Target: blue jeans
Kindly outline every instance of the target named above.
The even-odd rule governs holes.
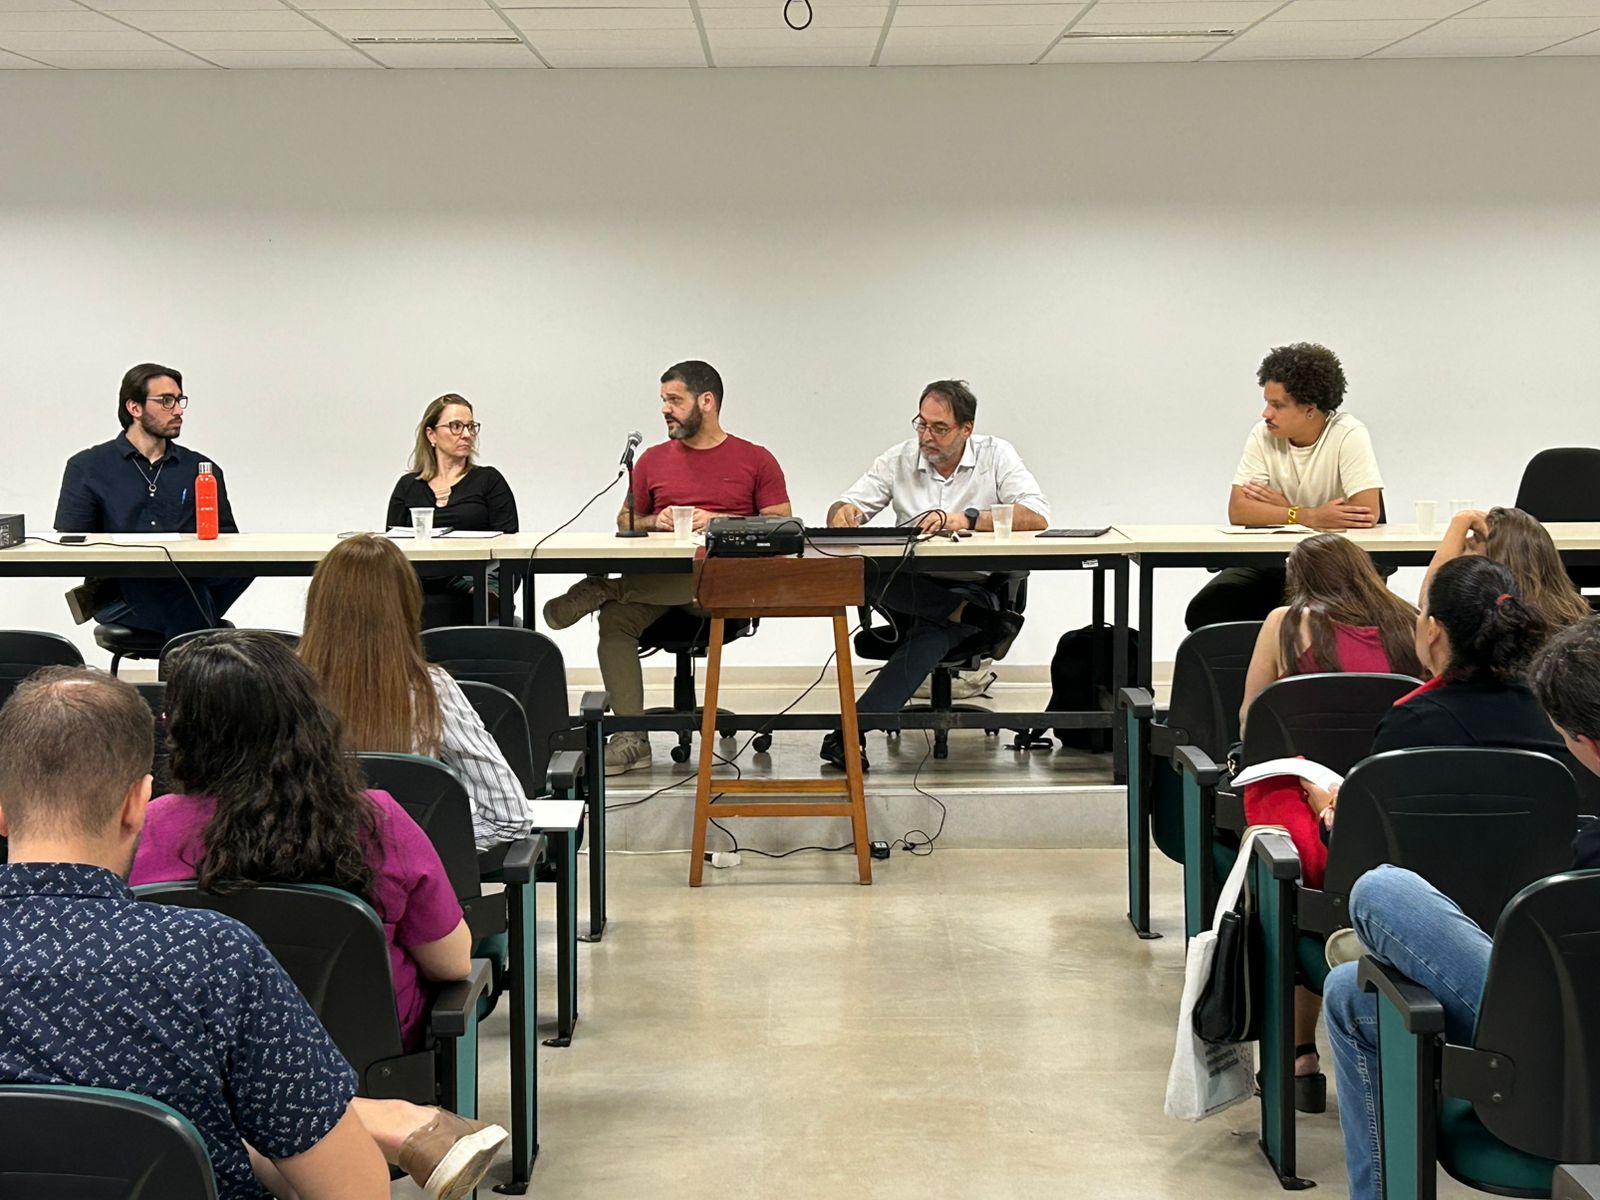
[[[1444,1007],[1446,1040],[1456,1044],[1470,1044],[1490,959],[1491,938],[1449,899],[1412,871],[1382,866],[1362,876],[1350,893],[1351,923],[1369,953],[1427,989]],[[1378,1113],[1377,995],[1357,992],[1357,963],[1346,963],[1330,972],[1324,990],[1325,1013],[1336,1065],[1340,1118],[1344,1138],[1351,1200],[1377,1200],[1383,1189]]]
[[[995,605],[994,595],[977,583],[941,580],[920,574],[894,573],[883,583],[869,577],[869,591],[872,602],[896,615],[896,627],[900,634],[899,644],[856,702],[860,713],[893,713],[901,711],[924,680],[958,645],[979,633],[978,627],[949,620],[951,612],[964,601],[990,608]]]
[[[218,626],[223,616],[253,580],[249,578],[202,578],[187,581],[151,579],[120,579],[121,598],[96,610],[95,617],[99,623],[116,623],[159,633],[169,640],[184,633]]]

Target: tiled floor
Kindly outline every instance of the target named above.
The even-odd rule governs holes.
[[[1177,874],[1169,863],[1159,868],[1153,919],[1168,937],[1140,943],[1126,925],[1122,854],[1112,851],[937,851],[927,858],[880,862],[872,888],[857,886],[849,857],[808,855],[715,873],[703,890],[685,887],[685,855],[611,856],[612,925],[603,944],[581,948],[583,1016],[571,1048],[540,1051],[541,1145],[532,1195],[591,1200],[669,1200],[727,1193],[748,1200],[810,1196],[1041,1198],[1269,1198],[1283,1195],[1255,1146],[1255,1106],[1241,1106],[1198,1126],[1170,1120],[1161,1111],[1183,968]],[[1344,1194],[1344,1177],[1336,1113],[1300,1118],[1300,1166],[1326,1196]],[[491,1019],[484,1045],[485,1111],[503,1118],[506,1111],[504,1006]],[[553,997],[546,985],[540,1015],[550,1019]],[[1444,1182],[1440,1196],[1468,1195]]]

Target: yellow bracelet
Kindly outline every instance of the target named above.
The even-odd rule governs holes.
[[[1292,525],[1298,523],[1298,517],[1299,507],[1292,505],[1288,508],[1288,523]]]

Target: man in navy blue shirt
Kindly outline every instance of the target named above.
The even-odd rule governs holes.
[[[132,367],[122,378],[117,412],[124,432],[112,440],[77,453],[66,464],[53,526],[59,532],[106,533],[192,533],[196,531],[195,480],[205,455],[177,444],[188,402],[179,371],[151,362]],[[97,620],[158,632],[170,638],[192,630],[214,627],[252,580],[244,578],[169,578],[90,581],[68,595],[80,623],[92,613]],[[224,533],[238,533],[221,468],[211,463],[217,481],[219,529]]]
[[[0,836],[9,837],[9,863],[0,866],[0,1082],[89,1086],[131,1092],[157,1099],[189,1118],[204,1138],[223,1200],[259,1200],[265,1189],[306,1200],[376,1200],[390,1195],[386,1158],[399,1164],[436,1200],[456,1200],[472,1191],[506,1137],[505,1130],[403,1102],[355,1098],[355,1074],[296,987],[255,934],[237,921],[211,911],[137,902],[125,882],[143,828],[150,787],[154,719],[132,686],[88,668],[49,668],[24,681],[0,710]]]

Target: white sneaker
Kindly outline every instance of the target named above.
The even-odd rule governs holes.
[[[640,732],[623,732],[611,735],[605,749],[604,774],[608,777],[618,776],[633,770],[650,768],[652,760],[652,749],[647,734]]]

